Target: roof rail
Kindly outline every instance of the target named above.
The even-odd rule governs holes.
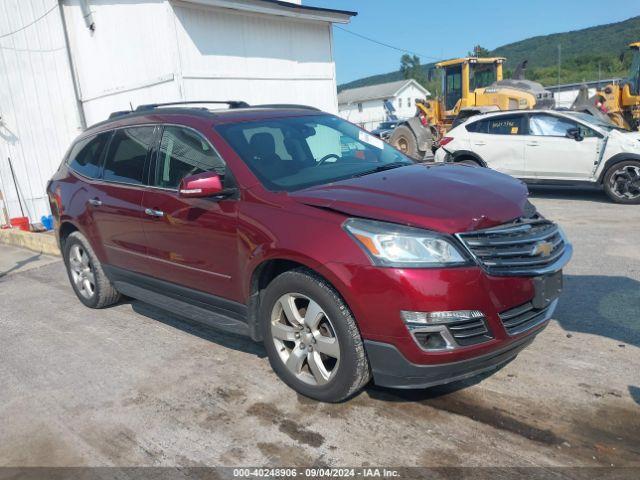
[[[159,107],[187,105],[208,104],[225,104],[229,106],[229,109],[256,108],[294,108],[311,110],[316,111],[322,111],[319,109],[312,106],[300,104],[263,104],[250,106],[247,102],[232,100],[226,101],[181,101],[140,105],[134,110],[130,110],[116,111],[111,113],[108,118],[112,119],[135,113],[139,113],[153,110]]]
[[[300,104],[261,104],[259,105],[254,105],[251,107],[258,108],[295,108],[312,110],[317,111],[322,111],[316,107]]]
[[[123,111],[117,111],[113,112],[109,115],[108,119],[112,119],[118,117],[119,117],[132,113],[132,111],[130,110],[125,110]]]
[[[230,109],[243,108],[249,107],[249,104],[243,101],[237,101],[233,100],[225,101],[181,101],[141,105],[136,108],[136,111],[143,111],[152,110],[159,107],[170,106],[186,105],[199,104],[224,104],[228,105]]]

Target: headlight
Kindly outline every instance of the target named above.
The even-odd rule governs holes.
[[[389,223],[360,219],[350,218],[343,224],[344,228],[361,246],[375,265],[390,267],[409,268],[419,268],[458,265],[468,264],[468,261],[449,239],[443,235],[425,230]]]

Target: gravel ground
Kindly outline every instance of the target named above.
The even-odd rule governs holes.
[[[0,404],[0,466],[278,466],[487,466],[500,467],[619,466],[640,467],[640,207],[610,204],[601,193],[535,189],[531,199],[545,215],[560,222],[575,246],[574,258],[566,270],[565,292],[552,323],[519,357],[493,376],[444,388],[408,392],[369,387],[353,400],[337,405],[320,404],[296,395],[273,375],[261,345],[187,322],[135,300],[100,311],[88,310],[75,299],[60,260],[29,268],[28,253],[0,247]]]

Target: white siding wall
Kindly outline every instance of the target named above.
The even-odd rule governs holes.
[[[72,79],[68,64],[60,13],[56,0],[2,0],[0,4],[0,128],[0,187],[6,199],[11,218],[21,216],[17,194],[9,170],[7,158],[11,158],[14,168],[25,212],[33,221],[39,221],[41,216],[50,214],[45,192],[46,183],[56,169],[70,142],[81,130],[76,108]]]
[[[105,119],[111,112],[146,103],[182,100],[234,99],[257,103],[298,103],[311,105],[332,112],[337,112],[335,69],[332,52],[332,32],[330,22],[235,11],[230,9],[207,7],[167,0],[91,0],[90,4],[96,29],[92,33],[86,26],[78,0],[64,0],[64,13],[79,92],[88,125]],[[15,34],[0,38],[0,184],[12,217],[20,214],[6,159],[11,156],[31,221],[50,213],[44,189],[71,141],[81,130],[75,99],[71,70],[68,64],[63,28],[57,0],[0,0],[0,36],[18,30]]]
[[[385,120],[386,116],[383,104],[383,100],[371,100],[345,105],[340,105],[339,116],[368,130],[374,130],[380,123],[380,122]],[[362,110],[360,113],[358,103],[362,104]]]
[[[378,127],[381,122],[386,120],[386,114],[383,103],[384,99],[379,99],[347,104],[341,104],[339,107],[339,116],[368,130],[373,130]],[[425,99],[425,93],[410,83],[395,96],[389,99],[393,104],[396,109],[396,115],[402,119],[412,117],[416,111],[415,102],[416,98]],[[362,112],[359,111],[358,103],[362,103]],[[400,105],[400,98],[402,102]]]
[[[298,103],[312,105],[327,111],[337,112],[335,89],[335,67],[332,59],[330,23],[315,22],[158,0],[130,1],[92,0],[91,5],[97,30],[89,32],[75,0],[65,7],[72,49],[88,124],[103,120],[113,111],[134,108],[139,104],[177,100],[235,99],[255,103]]]
[[[410,84],[399,92],[394,99],[393,104],[397,111],[396,114],[401,118],[407,118],[415,115],[416,108],[415,105],[415,101],[417,98],[424,99],[425,95],[423,91],[419,89],[413,84]]]
[[[64,10],[79,87],[88,125],[106,119],[112,111],[126,110],[139,104],[180,99],[178,83],[173,80],[179,71],[179,66],[171,8],[164,0],[125,1],[91,0],[90,4],[96,28],[92,33],[86,26],[78,0],[66,0]]]
[[[326,111],[336,112],[335,68],[332,60],[330,24],[323,22],[310,22],[263,15],[241,14],[229,10],[206,8],[194,6],[175,6],[177,34],[185,98],[228,98],[244,100],[250,103],[298,103],[311,105]]]

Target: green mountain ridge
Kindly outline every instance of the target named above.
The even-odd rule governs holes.
[[[561,49],[561,59],[560,84],[625,76],[630,57],[627,53],[622,63],[619,58],[620,54],[626,51],[629,43],[640,40],[640,15],[623,21],[566,32],[533,37],[498,47],[490,52],[490,56],[502,56],[507,58],[506,67],[506,77],[522,60],[528,60],[526,78],[538,81],[546,85],[555,85],[558,79],[558,44]],[[403,78],[402,72],[397,71],[374,75],[339,85],[338,91],[350,88],[354,88],[399,80]],[[421,66],[425,73],[434,67],[434,62]]]

